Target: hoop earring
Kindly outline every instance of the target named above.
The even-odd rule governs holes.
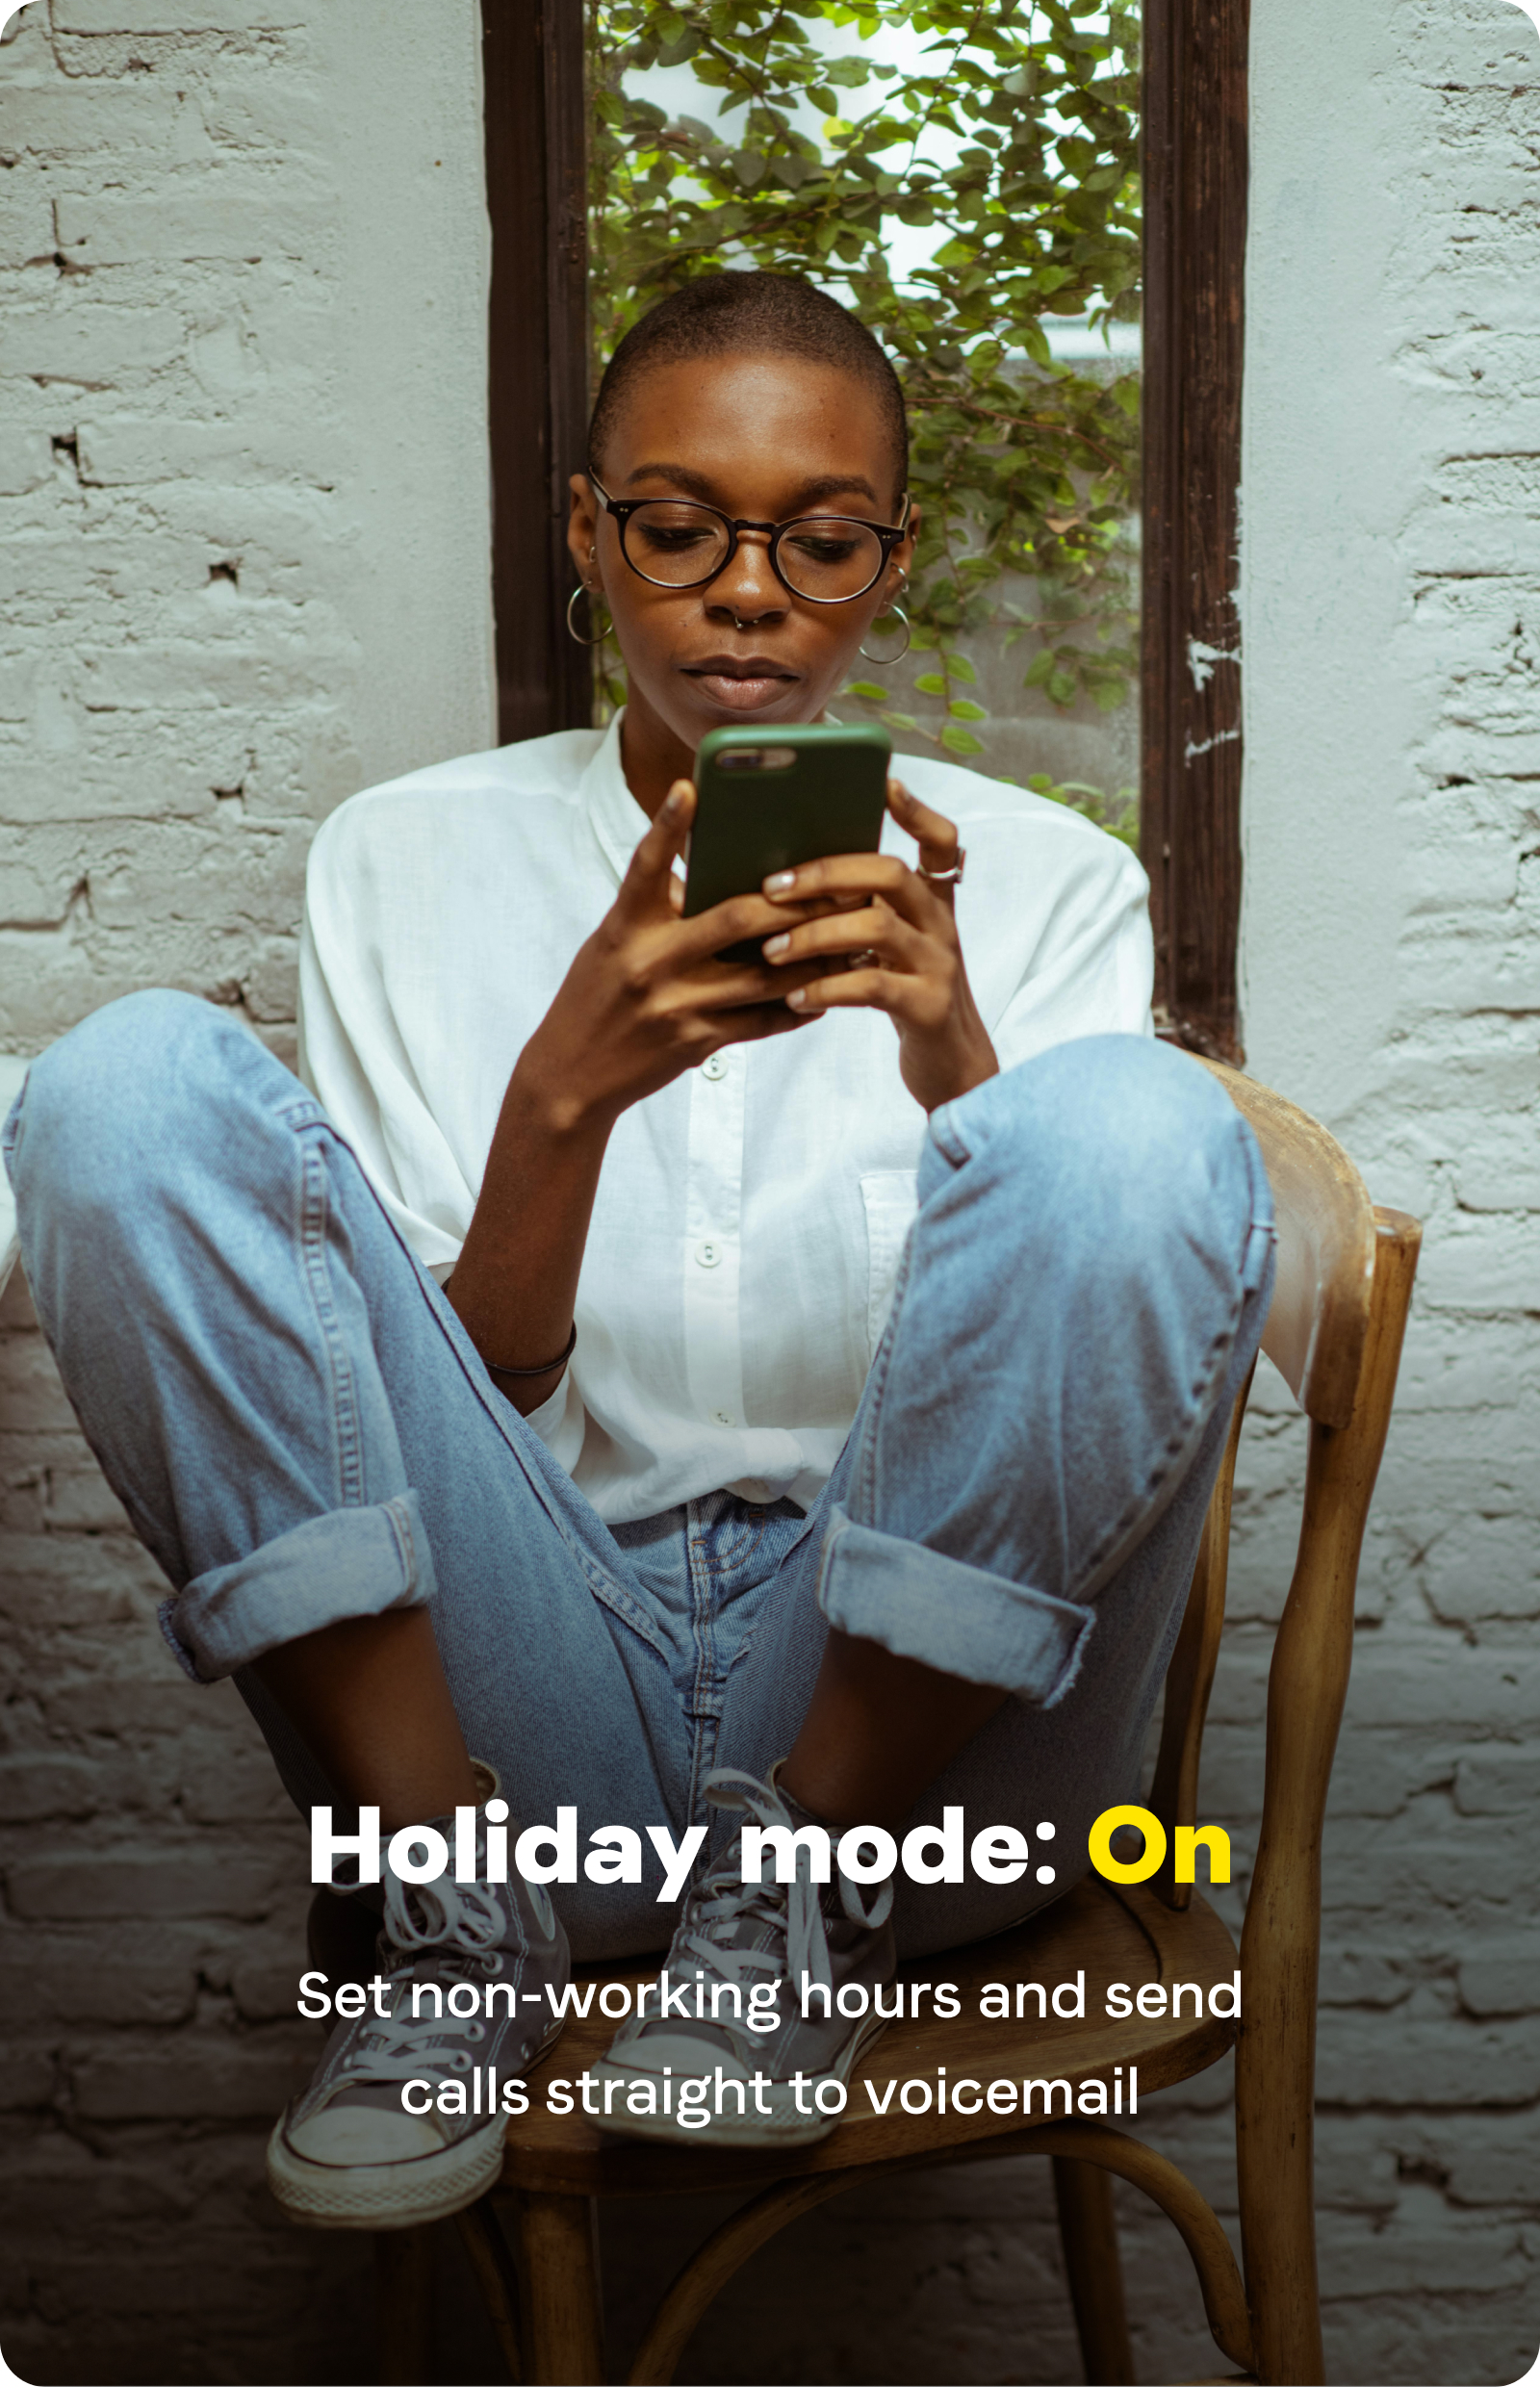
[[[904,633],[903,644],[890,655],[884,657],[871,654],[862,644],[858,651],[866,659],[882,667],[886,667],[895,662],[908,653],[911,642],[911,630],[908,616],[901,605],[895,603],[886,608],[886,615],[896,619],[902,625]]]
[[[609,633],[613,622],[608,622],[595,635],[585,638],[578,632],[574,620],[574,607],[579,596],[587,595],[591,605],[595,594],[585,582],[580,582],[573,590],[567,603],[565,617],[568,633],[576,643],[584,648],[592,648],[601,644]]]

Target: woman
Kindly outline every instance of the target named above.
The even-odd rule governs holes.
[[[345,805],[315,840],[302,953],[303,1085],[212,1007],[159,993],[108,1006],[36,1064],[9,1129],[27,1268],[42,1321],[92,1448],[171,1584],[167,1637],[197,1680],[235,1675],[299,1805],[475,1834],[453,1872],[414,1886],[386,1868],[371,2011],[337,2026],[315,2082],[274,2130],[269,2176],[296,2218],[346,2224],[418,2221],[469,2201],[499,2169],[502,2118],[449,2111],[475,2068],[526,2069],[558,2024],[569,1960],[658,1947],[697,1826],[714,1821],[649,2013],[626,2022],[591,2091],[608,2128],[661,2134],[657,2078],[736,2084],[711,2134],[754,2144],[832,2129],[794,2086],[844,2080],[873,2025],[798,1988],[881,1989],[901,1958],[1003,1929],[1083,1873],[1089,1822],[1132,1788],[1232,1403],[1261,1334],[1272,1254],[1268,1190],[1252,1138],[1212,1080],[1150,1039],[1143,877],[1124,850],[1070,812],[940,762],[906,762],[883,854],[834,857],[688,922],[679,910],[695,747],[710,727],[818,719],[904,588],[916,533],[900,387],[875,341],[832,301],[792,277],[730,273],[692,284],[639,323],[605,373],[570,524],[578,578],[611,612],[630,687],[621,721],[417,773]],[[1044,1863],[977,1866],[932,1886],[873,1882],[851,1829],[934,1824],[948,1808],[1030,1834]],[[567,1807],[603,1841],[552,1906],[539,1883],[499,1881],[493,1834]],[[831,1879],[743,1883],[742,1822],[831,1835]],[[799,588],[799,522],[835,515],[871,574],[832,603]],[[408,1985],[488,1985],[512,1988],[493,2015],[411,2019]],[[761,947],[751,966],[714,958],[743,938]]]

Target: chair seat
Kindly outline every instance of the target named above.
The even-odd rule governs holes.
[[[1209,1990],[1231,1984],[1240,1960],[1229,1931],[1199,1894],[1185,1913],[1172,1912],[1148,1888],[1087,1881],[1026,1923],[998,1937],[903,1966],[898,1977],[904,1984],[955,1983],[962,2011],[953,2021],[925,2017],[890,2022],[853,2075],[847,2115],[831,2137],[813,2145],[757,2152],[712,2146],[709,2127],[674,2147],[604,2136],[592,2117],[547,2111],[545,2090],[552,2079],[574,2083],[604,2051],[618,2024],[597,2013],[570,2020],[558,2043],[530,2076],[530,2111],[509,2123],[501,2188],[548,2195],[628,2196],[749,2190],[789,2176],[834,2171],[1020,2131],[1026,2121],[1062,2118],[1062,2096],[1053,2115],[981,2112],[905,2113],[896,2092],[879,2116],[863,2085],[924,2079],[934,2089],[941,2066],[953,2083],[1036,2080],[1106,2081],[1110,2106],[1116,2066],[1137,2067],[1140,2099],[1213,2065],[1237,2039],[1237,2021],[1209,2012]],[[1025,2021],[980,2017],[980,1995],[987,1983],[1022,1981],[1070,1984],[1084,1968],[1086,2019],[1038,2018],[1036,1999]],[[1205,2011],[1196,2019],[1187,1999],[1183,2015],[1109,2019],[1105,2009],[1109,1984],[1123,1983],[1135,1995],[1143,1985],[1198,1984]],[[578,1968],[578,1982],[656,1980],[657,1962],[649,1966]]]

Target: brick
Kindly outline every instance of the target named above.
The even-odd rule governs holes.
[[[197,1977],[192,1962],[170,1956],[131,1958],[119,1953],[104,1966],[97,1942],[53,1942],[29,1934],[21,1960],[9,1955],[0,1961],[0,2009],[8,2029],[90,2023],[117,2029],[186,2022],[193,2013],[197,1991]]]
[[[53,308],[13,308],[9,311],[4,373],[95,387],[112,385],[120,374],[146,372],[170,363],[182,349],[185,334],[181,317],[168,308],[132,308],[79,300]]]
[[[64,1430],[74,1427],[75,1421],[49,1350],[40,1337],[26,1337],[7,1346],[0,1366],[0,1429]]]
[[[208,33],[254,33],[291,28],[305,21],[305,8],[268,0],[266,5],[245,5],[245,0],[150,0],[150,5],[139,6],[136,0],[53,0],[55,29],[64,34],[93,37],[130,32],[136,37],[191,36]]]
[[[155,1674],[129,1673],[125,1668],[103,1678],[59,1676],[42,1686],[41,1703],[49,1723],[63,1733],[107,1736],[115,1741],[126,1734],[181,1736],[191,1730],[206,1729],[211,1687],[193,1684],[177,1667],[168,1651]]]
[[[46,1534],[13,1539],[10,1576],[0,1589],[0,1609],[15,1627],[61,1630],[144,1621],[145,1592],[157,1601],[165,1589],[146,1555],[130,1537],[116,1533],[109,1539],[95,1539],[78,1554],[57,1537]]]
[[[1460,1758],[1455,1776],[1454,1802],[1460,1813],[1531,1815],[1540,1805],[1540,1748],[1498,1746],[1467,1752]]]
[[[56,2087],[56,2072],[52,2056],[42,2049],[29,2049],[9,2045],[0,2055],[0,2109],[9,2112],[44,2107],[52,2101]]]
[[[1436,2226],[1392,2227],[1375,2233],[1356,2230],[1340,2221],[1323,2236],[1320,2248],[1322,2296],[1339,2298],[1394,2295],[1403,2297],[1452,2291],[1470,2297],[1516,2283],[1525,2275],[1525,2267],[1517,2229],[1494,2230],[1484,2223],[1460,2227],[1445,2216]]]
[[[13,1912],[25,1918],[107,1920],[118,1917],[218,1915],[245,1916],[260,1914],[270,1905],[279,1886],[274,1865],[263,1857],[206,1849],[142,1851],[133,1847],[114,1852],[64,1852],[19,1861],[5,1871],[7,1897]]]
[[[48,1478],[49,1494],[45,1515],[49,1531],[128,1532],[132,1530],[124,1509],[108,1485],[99,1469],[94,1464],[50,1469]]]
[[[94,1812],[101,1799],[100,1771],[75,1757],[49,1751],[30,1751],[0,1757],[0,1824],[40,1821],[57,1817],[85,1816]]]
[[[1532,1516],[1463,1519],[1429,1549],[1424,1567],[1424,1583],[1434,1613],[1447,1620],[1502,1617],[1530,1618],[1540,1614],[1540,1541]]]
[[[1477,1217],[1442,1235],[1425,1254],[1420,1271],[1420,1290],[1424,1300],[1443,1306],[1488,1312],[1532,1306],[1540,1277],[1540,1220],[1504,1217]]]
[[[1534,2031],[1526,2025],[1464,2022],[1446,2016],[1435,2020],[1398,2015],[1393,2025],[1377,2015],[1353,2027],[1341,2009],[1322,2015],[1318,2038],[1318,2096],[1322,2103],[1350,2107],[1370,2105],[1429,2107],[1476,2104],[1492,2107],[1531,2105],[1540,2094],[1540,2050]]]
[[[282,403],[265,408],[259,423],[117,415],[80,425],[81,478],[90,485],[138,487],[194,478],[221,484],[261,484],[287,487],[295,480],[324,483],[336,471],[337,431],[328,421],[319,421],[313,409],[285,408]]]
[[[1480,2017],[1540,2013],[1540,1935],[1484,1941],[1459,1966],[1458,1981],[1461,1999],[1468,2012]]]
[[[167,87],[140,79],[137,86],[111,90],[24,87],[8,78],[0,87],[0,160],[29,156],[75,160],[88,153],[106,152],[116,169],[137,154],[153,166],[172,144],[179,116],[200,123],[199,112]]]
[[[303,200],[275,175],[266,183],[251,175],[203,168],[185,192],[59,193],[56,200],[59,247],[75,262],[89,268],[143,262],[177,265],[213,261],[253,263],[275,257],[319,263],[338,229],[335,204]]]
[[[1398,1436],[1407,1414],[1464,1409],[1482,1411],[1513,1409],[1521,1398],[1530,1330],[1521,1321],[1484,1321],[1479,1324],[1430,1318],[1417,1321],[1405,1346],[1397,1389]],[[1523,1205],[1505,1200],[1493,1206],[1507,1209]],[[1467,1206],[1476,1210],[1489,1206],[1474,1198]]]
[[[293,2021],[298,2014],[298,1982],[308,1964],[302,1944],[296,1941],[286,1956],[264,1960],[242,1960],[233,1970],[232,1987],[239,2012],[245,2021]]]
[[[74,2068],[75,2104],[81,2116],[95,2121],[199,2121],[276,2115],[312,2073],[319,2055],[313,2035],[296,2044],[297,2033],[257,2038],[192,2041],[180,2035],[173,2044],[154,2039],[132,2050],[125,2045],[89,2056]]]
[[[1429,2145],[1446,2176],[1450,2195],[1466,2206],[1529,2206],[1535,2198],[1533,2115],[1476,2113],[1444,2118],[1427,2133]]]

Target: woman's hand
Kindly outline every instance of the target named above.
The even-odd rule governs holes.
[[[672,868],[694,818],[695,789],[683,781],[676,783],[636,849],[612,909],[579,949],[545,1017],[519,1059],[511,1085],[557,1130],[608,1129],[621,1112],[702,1062],[722,1045],[761,1040],[807,1025],[817,1012],[787,1010],[785,970],[769,962],[729,963],[715,958],[722,948],[745,940],[757,942],[783,924],[783,906],[753,894],[715,907],[692,919],[681,918],[682,888]],[[820,975],[817,965],[793,970],[793,987]]]
[[[954,885],[930,883],[920,872],[953,869],[960,853],[957,826],[890,779],[887,804],[893,818],[920,846],[919,873],[890,856],[866,854],[836,857],[780,873],[765,882],[764,893],[776,906],[818,907],[820,914],[782,928],[763,947],[767,962],[804,977],[784,997],[793,1014],[808,1016],[839,1007],[886,1010],[899,1036],[901,1072],[910,1091],[928,1112],[998,1073],[998,1061],[970,991],[954,915]]]

